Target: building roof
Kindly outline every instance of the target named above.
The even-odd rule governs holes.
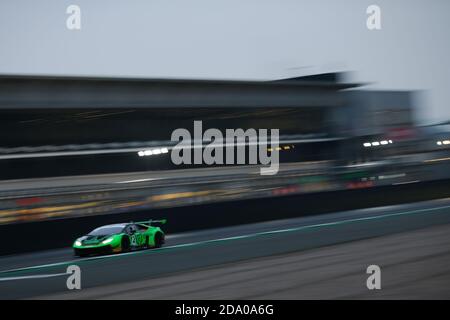
[[[55,76],[19,75],[0,75],[0,109],[41,108],[125,108],[180,107],[287,107],[300,106],[335,105],[341,103],[335,96],[337,91],[357,86],[353,84],[346,84],[337,82],[337,75],[329,74],[325,75],[301,77],[269,81],[243,80],[165,79],[90,77]]]

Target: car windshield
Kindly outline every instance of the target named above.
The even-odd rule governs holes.
[[[90,232],[88,235],[98,236],[101,235],[107,235],[114,234],[122,232],[123,227],[121,226],[103,226],[105,227],[100,227]]]

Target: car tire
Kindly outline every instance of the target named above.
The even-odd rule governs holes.
[[[150,240],[148,234],[145,239],[145,247],[143,248],[147,249],[150,248]]]
[[[164,236],[159,232],[155,234],[154,243],[154,248],[159,248],[163,245],[164,241]]]
[[[130,241],[128,236],[123,236],[121,242],[121,252],[126,252],[130,251]]]

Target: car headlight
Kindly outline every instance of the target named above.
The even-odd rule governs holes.
[[[113,241],[113,238],[109,238],[103,241],[102,240],[102,244],[107,244]]]
[[[75,240],[75,245],[77,246],[81,246],[82,245],[81,241],[77,240],[76,242]]]

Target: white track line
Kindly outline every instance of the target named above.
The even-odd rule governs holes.
[[[56,274],[46,274],[38,275],[24,276],[12,277],[0,278],[0,282],[3,281],[9,281],[20,280],[33,279],[48,278],[61,276],[66,275],[66,276],[69,274],[65,273],[58,273]]]

